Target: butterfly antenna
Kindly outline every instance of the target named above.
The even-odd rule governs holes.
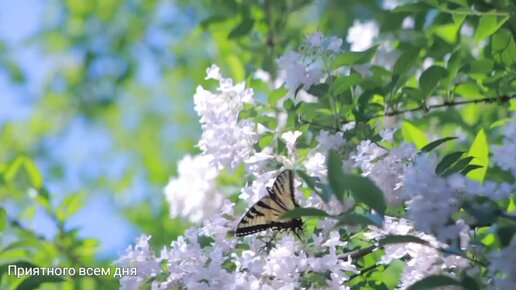
[[[276,232],[273,232],[273,235],[270,240],[265,242],[265,246],[267,254],[269,254],[273,246],[273,242],[275,239],[278,232],[274,231]]]
[[[302,241],[302,240],[296,229],[293,231],[296,236],[297,236],[300,241]]]

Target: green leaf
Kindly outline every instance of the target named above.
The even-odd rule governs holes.
[[[67,196],[60,202],[56,210],[56,216],[59,221],[64,221],[74,214],[83,204],[83,202],[84,194],[80,193],[75,193]]]
[[[417,149],[420,149],[424,147],[428,142],[427,138],[426,137],[423,132],[407,120],[404,120],[402,124],[402,135],[405,140],[405,141],[414,143],[415,144]]]
[[[329,87],[329,85],[324,83],[322,84],[315,85],[310,87],[307,92],[312,95],[320,98],[324,97],[328,93]]]
[[[470,165],[472,164],[468,165],[460,172],[464,175],[466,175],[470,172],[477,169],[482,168],[484,167],[477,165]]]
[[[340,156],[335,150],[330,150],[327,160],[328,174],[328,179],[333,192],[341,202],[344,198],[344,194],[347,188],[344,182],[343,178],[344,174],[342,168],[342,161]]]
[[[29,262],[23,261],[17,261],[17,262],[0,265],[0,282],[3,275],[8,273],[9,266],[15,266],[21,268],[33,268],[37,267],[37,266]]]
[[[509,16],[502,17],[494,15],[481,15],[478,23],[475,35],[475,39],[477,42],[491,35],[497,31],[509,18]]]
[[[491,45],[491,53],[492,57],[496,62],[501,63],[509,67],[513,65],[516,61],[516,43],[512,34],[511,31],[504,28],[503,27],[492,36]]]
[[[362,80],[362,76],[357,73],[353,73],[348,76],[342,76],[338,78],[331,84],[330,91],[331,91],[333,95],[339,95],[345,92],[351,88],[352,87],[357,85]]]
[[[436,148],[437,147],[444,143],[458,138],[456,137],[444,137],[446,138],[439,139],[432,142],[426,145],[422,148],[421,149],[422,152],[430,152]]]
[[[356,64],[361,64],[368,63],[376,53],[378,48],[378,44],[366,50],[358,52],[352,51],[348,51],[341,54],[335,58],[331,64],[330,69],[335,69],[344,66],[348,66]]]
[[[428,276],[420,280],[409,287],[408,290],[433,289],[438,288],[436,287],[441,287],[453,285],[460,286],[460,282],[448,276],[444,275],[431,275],[433,276]]]
[[[425,99],[427,97],[435,90],[441,79],[445,78],[449,74],[444,67],[432,65],[422,73],[419,79],[419,85]]]
[[[385,213],[386,206],[386,202],[382,191],[378,188],[374,182],[367,178],[359,175],[344,174],[342,177],[342,182],[347,190],[349,190],[355,201],[363,203],[373,209],[378,213],[382,215]]]
[[[252,29],[254,25],[254,20],[248,17],[244,17],[240,23],[232,29],[230,33],[228,35],[228,39],[233,39],[242,37],[248,34]]]
[[[417,2],[415,3],[409,3],[404,5],[398,6],[392,10],[392,13],[401,13],[412,12],[410,13],[419,12],[423,12],[427,11],[432,7],[422,2]]]
[[[474,158],[470,164],[475,165],[482,166],[482,168],[478,168],[478,170],[468,172],[467,176],[472,179],[482,182],[484,178],[486,173],[489,160],[489,150],[486,136],[482,128],[477,134],[469,150],[468,155],[474,157]]]
[[[0,208],[0,233],[5,229],[6,221],[6,212],[4,208]]]
[[[326,190],[327,185],[317,180],[310,176],[305,172],[301,170],[297,170],[296,173],[305,181],[309,188],[310,188],[317,194],[326,202],[330,201],[331,196],[331,192],[328,191],[330,190]]]
[[[389,244],[411,243],[416,243],[424,245],[428,245],[428,242],[420,238],[414,236],[406,235],[388,235],[380,240],[379,243],[382,246]]]
[[[474,158],[470,156],[468,156],[458,161],[451,167],[447,170],[446,169],[442,175],[443,176],[445,177],[458,172],[462,171]]]
[[[435,168],[435,173],[440,176],[443,172],[451,167],[453,163],[454,163],[465,153],[462,151],[457,151],[459,152],[454,152],[447,155],[443,157],[443,158]]]
[[[361,225],[365,226],[370,225],[381,227],[383,226],[383,219],[380,217],[378,220],[378,216],[372,215],[364,215],[356,213],[346,213],[339,216],[338,217],[338,222],[336,226],[345,225],[354,226]]]
[[[47,283],[57,283],[62,282],[65,280],[59,276],[51,275],[39,275],[37,276],[31,276],[27,278],[21,283],[20,283],[16,289],[17,290],[29,290],[36,289],[42,285],[40,284]]]
[[[393,70],[393,75],[404,75],[408,73],[410,68],[413,66],[419,54],[419,50],[417,50],[413,49],[408,51],[401,55],[400,56],[396,61]]]
[[[273,106],[276,106],[277,103],[279,99],[280,99],[288,93],[288,91],[286,88],[282,87],[277,89],[276,89],[269,94],[269,104]]]
[[[328,213],[323,210],[322,210],[315,208],[303,208],[299,207],[289,211],[283,215],[285,216],[283,217],[297,218],[305,216],[316,217],[328,217],[329,215]]]
[[[16,182],[18,187],[25,187],[29,186],[37,189],[41,188],[43,178],[37,167],[32,160],[24,156],[18,156],[12,163],[7,170],[5,174],[5,179],[8,181],[12,181]]]
[[[464,289],[473,290],[479,290],[481,289],[479,285],[476,280],[469,276],[465,273],[463,273],[461,279],[461,284]]]

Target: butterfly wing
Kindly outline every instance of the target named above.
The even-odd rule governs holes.
[[[269,229],[277,230],[290,229],[298,229],[302,227],[302,223],[301,219],[286,218],[282,215],[290,210],[296,208],[297,204],[294,199],[293,173],[289,169],[280,173],[274,183],[272,188],[267,188],[269,196],[262,197],[259,201],[252,206],[243,217],[237,227],[236,232],[236,236],[243,236]]]
[[[285,170],[279,174],[277,178],[274,183],[272,188],[267,188],[268,192],[272,199],[278,203],[286,211],[299,207],[296,202],[294,196],[295,191],[294,187],[294,183],[293,172],[290,170]]]

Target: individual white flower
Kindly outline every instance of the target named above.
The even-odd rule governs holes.
[[[165,195],[170,207],[170,215],[173,217],[184,217],[188,219],[192,222],[198,222],[217,212],[220,208],[224,199],[224,195],[217,190],[216,179],[218,175],[218,170],[212,165],[210,156],[204,156],[200,155],[194,156],[186,155],[178,163],[178,176],[170,179],[164,190]]]
[[[303,162],[303,166],[305,167],[307,174],[314,177],[325,178],[327,175],[326,157],[320,152],[314,151],[316,152],[310,152],[307,157],[307,160]]]
[[[384,140],[388,142],[392,142],[393,140],[394,133],[395,133],[397,129],[395,128],[388,128],[390,129],[385,129],[380,131],[379,134],[382,138]]]
[[[213,65],[208,68],[207,68],[206,72],[207,76],[206,75],[205,79],[210,79],[221,80],[222,78],[222,76],[220,72],[220,68],[217,65],[213,64]]]
[[[199,86],[194,97],[194,107],[199,116],[202,130],[202,135],[198,145],[205,155],[211,155],[213,164],[220,168],[235,169],[243,160],[247,159],[252,151],[252,147],[258,141],[258,136],[255,131],[256,124],[248,120],[238,120],[239,114],[245,103],[253,104],[253,90],[245,88],[245,83],[240,83],[235,85],[231,79],[223,79],[218,71],[218,67],[213,66],[208,69],[208,78],[216,78],[219,82],[219,86],[216,93],[206,90]]]
[[[314,47],[319,47],[322,45],[323,35],[318,31],[306,36],[306,42],[310,45]]]
[[[328,50],[329,50],[335,53],[339,53],[341,50],[341,48],[343,41],[342,39],[338,37],[332,36],[330,39],[330,44],[329,42]]]
[[[407,16],[409,17],[405,17],[402,23],[402,28],[405,29],[413,29],[415,25],[415,21],[413,17]]]
[[[281,136],[281,138],[285,141],[289,156],[290,155],[291,156],[294,154],[295,150],[295,145],[296,141],[302,134],[302,132],[300,131],[290,131],[283,133]]]
[[[331,149],[339,148],[345,144],[347,140],[345,140],[342,132],[338,132],[335,134],[331,134],[327,131],[323,130],[321,130],[316,138],[316,139],[318,143],[318,149],[322,152],[326,153]]]
[[[362,51],[366,50],[371,47],[373,43],[373,39],[378,35],[379,31],[378,24],[374,21],[368,21],[362,22],[359,20],[354,20],[353,25],[348,31],[348,34],[346,38],[346,41],[351,44],[351,51]]]

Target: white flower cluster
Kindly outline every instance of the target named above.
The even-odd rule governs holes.
[[[217,190],[216,179],[218,175],[218,170],[212,165],[210,156],[206,156],[198,155],[194,156],[186,155],[178,163],[178,176],[170,179],[164,190],[165,195],[170,207],[170,213],[171,217],[184,217],[193,222],[199,222],[204,219],[211,216],[219,210],[224,198],[222,193]]]
[[[416,243],[410,243],[388,244],[384,246],[384,253],[379,263],[384,264],[388,264],[397,259],[405,259],[405,266],[398,285],[398,289],[406,289],[414,283],[427,276],[445,273],[457,273],[460,269],[464,268],[469,264],[466,259],[453,255],[445,256],[439,249],[444,248],[445,244],[440,243],[432,236],[415,231],[411,222],[405,219],[398,219],[386,216],[384,222],[383,228],[369,227],[370,231],[365,233],[366,238],[378,240],[389,235],[409,235],[417,237],[427,242],[427,245]]]
[[[195,109],[199,116],[202,129],[202,136],[198,145],[205,155],[211,155],[213,164],[220,168],[225,168],[231,170],[235,169],[238,165],[249,157],[253,145],[258,141],[258,136],[255,130],[256,124],[248,120],[238,120],[239,114],[245,103],[254,104],[252,89],[245,89],[245,82],[234,84],[231,79],[223,78],[217,66],[214,65],[207,69],[207,79],[211,78],[219,81],[219,86],[216,93],[204,89],[199,85],[194,96]]]
[[[404,194],[411,199],[407,203],[408,217],[414,222],[417,229],[426,233],[432,233],[436,235],[438,239],[445,242],[456,238],[461,229],[454,224],[451,224],[451,215],[459,210],[459,205],[453,190],[448,184],[445,178],[443,178],[435,173],[435,169],[438,161],[436,155],[431,154],[421,156],[415,160],[413,165],[409,167],[405,175],[405,183]]]
[[[516,289],[516,237],[513,237],[509,245],[506,247],[500,250],[490,254],[489,258],[490,262],[489,270],[490,270],[494,277],[492,281],[493,289]]]
[[[374,21],[368,21],[362,22],[359,20],[354,20],[353,26],[349,28],[347,36],[346,41],[351,44],[351,51],[361,51],[366,50],[372,46],[373,39],[378,36],[379,32],[379,28],[378,24]]]
[[[342,132],[337,132],[336,134],[332,134],[325,130],[321,130],[316,138],[318,145],[308,153],[307,159],[302,163],[308,175],[319,178],[322,181],[326,181],[327,175],[327,158],[328,154],[331,149],[337,150],[341,150],[346,143]],[[337,214],[342,212],[352,206],[352,201],[347,199],[341,203],[334,195],[328,202],[324,202],[319,196],[313,194],[303,201],[303,206],[312,207],[323,209],[332,214]],[[334,225],[332,220],[326,222],[322,222],[323,228],[330,227]]]
[[[449,243],[457,238],[460,232],[464,230],[465,225],[461,222],[453,222],[451,218],[458,211],[461,202],[467,201],[474,205],[473,198],[479,196],[485,197],[495,201],[510,196],[511,192],[515,188],[507,183],[498,183],[491,181],[487,181],[481,184],[466,177],[460,174],[454,174],[447,177],[443,177],[436,174],[435,170],[438,160],[435,154],[427,154],[417,157],[415,161],[406,171],[404,178],[405,182],[403,195],[410,199],[407,203],[408,217],[414,222],[417,229],[426,233],[432,233],[441,241]]]
[[[332,57],[337,53],[339,53],[343,40],[337,37],[324,37],[319,31],[307,36],[305,40],[305,44],[300,52],[289,51],[278,59],[279,67],[285,76],[285,87],[292,91],[301,87],[306,90],[311,86],[320,82],[324,77],[328,70],[323,64],[321,58]]]
[[[411,143],[403,143],[399,146],[388,150],[382,148],[368,140],[364,140],[357,146],[356,153],[349,158],[354,161],[354,166],[361,169],[362,175],[371,178],[375,183],[383,192],[386,200],[389,205],[397,205],[404,201],[402,194],[403,186],[403,178],[406,168],[412,161],[416,154],[416,147]],[[385,135],[385,140],[392,139],[392,133]]]
[[[505,170],[508,170],[512,172],[512,175],[516,177],[516,122],[509,122],[504,127],[504,137],[503,142],[501,146],[493,146],[492,150],[493,152],[492,160],[500,167]]]
[[[321,130],[319,134],[316,138],[318,146],[308,153],[307,160],[303,164],[307,172],[311,176],[318,177],[322,179],[327,177],[326,157],[330,149],[338,149],[342,147],[346,142],[342,132],[338,132],[335,134],[331,134],[327,131]]]
[[[117,261],[121,266],[138,268],[138,276],[121,278],[121,289],[138,289],[142,282],[152,279],[151,289],[168,289],[174,287],[193,289],[299,289],[304,273],[314,273],[329,274],[328,289],[348,289],[341,283],[349,278],[348,274],[358,272],[349,259],[339,257],[337,248],[345,246],[336,231],[327,236],[313,236],[315,246],[305,250],[303,246],[290,235],[283,236],[269,253],[264,253],[265,243],[255,237],[247,237],[244,243],[250,246],[239,251],[235,249],[244,244],[239,244],[240,240],[235,237],[228,237],[227,232],[235,228],[235,219],[233,215],[233,204],[226,201],[221,215],[215,215],[202,228],[186,230],[185,234],[172,243],[171,248],[162,250],[159,257],[149,249],[148,241],[151,237],[145,236],[138,238],[136,247],[130,246],[123,257]],[[160,269],[160,265],[167,265],[165,270]]]

